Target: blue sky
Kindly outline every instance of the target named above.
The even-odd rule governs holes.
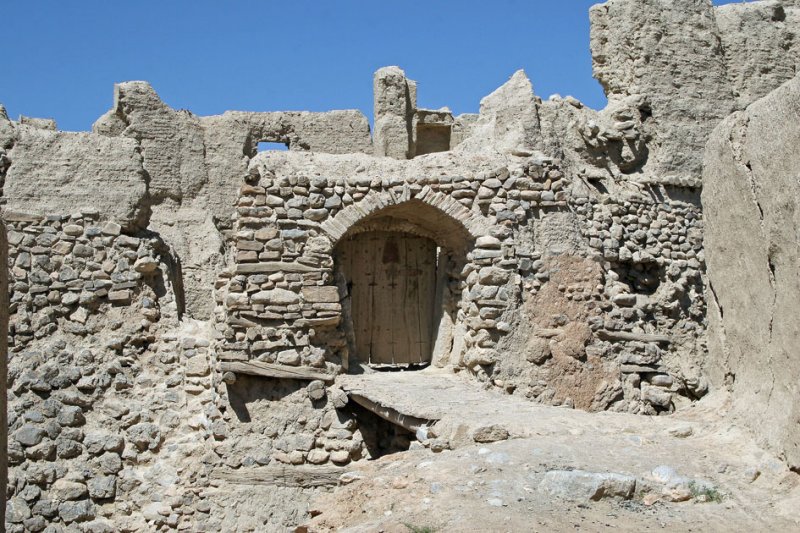
[[[597,0],[409,0],[389,3],[378,0],[294,1],[144,0],[125,2],[102,0],[20,0],[6,2],[2,9],[5,54],[0,86],[0,99],[13,119],[19,115],[55,118],[62,130],[88,130],[94,120],[111,107],[114,82],[143,79],[149,81],[167,104],[203,115],[232,110],[322,110],[357,108],[372,118],[372,73],[381,66],[399,64],[419,85],[419,104],[424,107],[449,106],[455,113],[477,112],[480,99],[507,80],[515,70],[525,68],[538,95],[571,94],[596,109],[606,104],[601,88],[591,76],[588,9]]]

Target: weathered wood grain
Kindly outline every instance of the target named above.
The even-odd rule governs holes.
[[[222,372],[229,372],[266,377],[286,379],[310,380],[319,380],[330,382],[334,380],[336,376],[308,367],[296,367],[263,362],[259,361],[222,361],[221,366]]]

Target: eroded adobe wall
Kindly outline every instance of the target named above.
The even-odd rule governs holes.
[[[784,455],[792,467],[800,467],[800,408],[797,401],[800,370],[797,343],[800,333],[796,319],[800,280],[797,266],[800,256],[797,233],[800,222],[798,207],[800,200],[800,158],[797,154],[800,130],[800,77],[795,79],[725,120],[715,131],[706,149],[703,200],[706,218],[705,249],[708,262],[709,292],[709,370],[715,384],[732,392],[735,414],[747,423],[760,438]]]
[[[671,2],[611,0],[593,11],[593,46],[597,74],[609,90],[609,107],[595,112],[573,98],[539,99],[522,71],[482,101],[480,114],[453,118],[444,110],[434,119],[452,124],[451,151],[404,161],[370,155],[376,147],[400,159],[413,155],[415,138],[409,130],[409,110],[416,110],[416,85],[392,68],[376,100],[397,108],[392,122],[375,135],[389,144],[372,147],[367,119],[357,112],[228,113],[208,118],[170,109],[144,81],[118,85],[113,109],[96,123],[93,134],[57,132],[51,120],[10,121],[0,107],[0,185],[10,240],[9,502],[8,531],[43,530],[48,523],[97,531],[278,529],[300,523],[316,487],[241,484],[264,469],[338,467],[376,455],[371,424],[351,408],[334,382],[249,377],[225,371],[227,362],[258,362],[332,374],[352,368],[334,254],[337,241],[356,231],[401,227],[433,239],[449,250],[445,315],[436,340],[434,364],[470,374],[485,384],[547,404],[651,414],[670,412],[706,393],[704,267],[698,150],[716,120],[789,73],[788,53],[770,59],[771,72],[757,71],[772,46],[792,49],[795,1],[711,9],[706,1]],[[743,407],[772,378],[765,363],[753,371],[729,350],[712,347],[714,377],[734,374]],[[747,421],[774,415],[793,389],[778,376],[767,408],[741,411]],[[259,140],[289,143],[289,153],[255,155]],[[769,438],[793,457],[781,420]],[[768,251],[778,280],[792,256]],[[720,303],[719,322],[736,320],[726,309],[744,309],[734,300]],[[776,319],[772,346],[789,338],[790,327]],[[713,237],[724,241],[737,220],[718,222]],[[786,356],[777,349],[758,353],[759,363]],[[745,47],[742,34],[757,33],[758,47]],[[776,227],[750,253],[782,234]],[[763,175],[782,176],[786,169],[770,167]]]
[[[372,151],[368,120],[359,111],[334,111],[325,113],[293,112],[252,113],[230,112],[218,116],[198,117],[187,111],[172,109],[162,101],[150,85],[144,82],[129,82],[116,85],[114,107],[96,122],[93,129],[99,136],[122,140],[133,139],[139,144],[148,181],[148,204],[151,211],[150,228],[159,233],[174,247],[181,263],[188,313],[195,318],[208,319],[213,307],[211,292],[216,274],[222,267],[223,240],[221,232],[229,230],[240,177],[246,172],[249,159],[256,155],[259,141],[285,142],[291,150],[330,153],[364,153]]]
[[[123,227],[130,230],[146,227],[148,222],[147,197],[147,180],[139,147],[134,140],[101,137],[85,133],[63,132],[10,122],[3,112],[0,116],[0,130],[7,134],[4,161],[2,193],[7,211],[40,216],[83,209],[92,211],[103,219],[116,221]]]
[[[610,0],[591,8],[591,45],[594,75],[603,86],[610,101],[636,95],[645,99],[647,112],[646,128],[653,149],[648,166],[649,174],[697,179],[701,176],[703,148],[713,128],[734,110],[742,108],[794,76],[797,64],[796,35],[799,29],[798,8],[794,0],[758,1],[715,7],[707,0],[680,0],[668,2],[657,0]]]
[[[743,109],[753,102],[794,77],[800,64],[800,4],[794,0],[774,0],[743,3],[732,3],[714,8],[730,84],[739,109]]]
[[[655,0],[636,1],[624,0],[610,0],[591,9],[591,43],[594,75],[603,86],[610,100],[639,94],[647,98],[652,119],[650,131],[660,148],[651,155],[652,173],[697,176],[700,172],[702,148],[712,128],[734,109],[732,91],[729,84],[712,6],[708,0],[681,0],[670,2]]]
[[[7,394],[5,385],[7,376],[8,300],[7,242],[5,226],[0,220],[0,383],[4,384],[0,393],[0,449],[7,450]],[[5,509],[8,461],[5,452],[0,459],[0,494],[4,500],[0,506],[0,519],[5,525]]]

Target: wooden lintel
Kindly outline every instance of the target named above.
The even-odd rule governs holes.
[[[597,335],[600,339],[612,341],[636,341],[645,342],[668,343],[672,343],[672,337],[665,335],[638,333],[620,331],[598,330]]]
[[[261,263],[245,263],[237,264],[235,274],[244,274],[267,273],[279,272],[300,273],[316,272],[320,270],[319,268],[294,262],[295,263],[283,262],[265,262]]]
[[[309,380],[321,380],[327,382],[334,382],[335,376],[331,374],[307,367],[298,367],[269,363],[258,361],[222,361],[221,366],[222,372],[233,372],[238,374],[242,374],[266,377],[286,379]]]
[[[326,466],[301,466],[278,465],[254,468],[244,468],[235,470],[229,469],[215,469],[212,473],[212,478],[234,484],[245,485],[273,485],[287,487],[299,487],[306,488],[338,485],[341,474],[349,471],[345,468]]]
[[[390,407],[375,402],[364,396],[350,391],[348,394],[350,398],[358,404],[382,418],[415,434],[420,427],[433,425],[436,421],[419,418],[409,415],[405,415]]]
[[[620,367],[620,372],[624,374],[639,373],[641,374],[668,373],[668,370],[664,367],[654,367],[646,365],[622,364]]]

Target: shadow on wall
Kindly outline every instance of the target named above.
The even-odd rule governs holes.
[[[360,432],[371,459],[377,459],[383,456],[409,450],[412,443],[417,437],[411,432],[380,417],[355,402],[348,402],[346,410],[350,417],[356,420]]]
[[[235,383],[227,385],[227,389],[230,405],[239,422],[248,423],[252,421],[251,408],[253,404],[258,403],[278,402],[304,389],[307,383],[298,380],[284,379],[266,379],[262,377],[252,377],[244,375],[238,375]]]

